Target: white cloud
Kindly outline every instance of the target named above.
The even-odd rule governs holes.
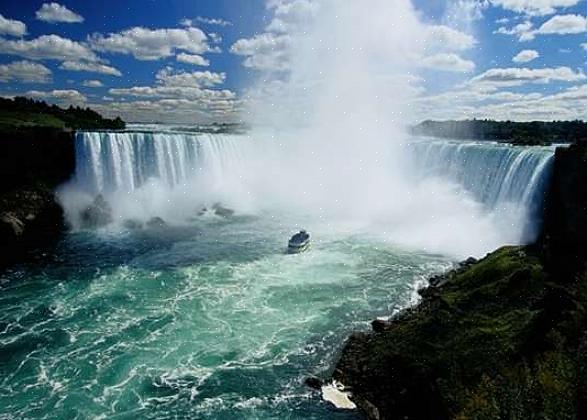
[[[513,57],[512,61],[516,63],[526,63],[534,60],[541,56],[540,55],[537,51],[533,50],[524,50],[520,52],[514,57]]]
[[[555,68],[542,68],[538,69],[520,68],[497,68],[491,69],[471,79],[470,83],[490,89],[493,88],[517,86],[529,83],[540,84],[544,84],[552,82],[575,82],[585,80],[586,76],[581,72],[576,72],[568,67],[557,67]]]
[[[477,42],[473,36],[444,25],[428,26],[426,37],[426,45],[428,49],[435,51],[439,50],[450,51],[458,51],[470,49],[475,46]]]
[[[581,46],[584,50],[587,50],[587,43],[582,43]]]
[[[224,83],[226,77],[226,73],[216,73],[208,71],[185,72],[173,73],[168,67],[158,72],[156,76],[157,82],[165,86],[176,87],[212,87]]]
[[[75,41],[55,35],[44,35],[31,40],[8,40],[0,38],[0,53],[19,56],[30,59],[37,60],[45,59],[58,60],[79,60],[98,61],[97,55],[85,45]]]
[[[521,41],[528,41],[534,39],[534,35],[533,24],[529,21],[525,21],[527,22],[520,23],[509,29],[505,27],[501,27],[497,29],[494,33],[506,35],[510,35],[515,36]]]
[[[37,91],[35,90],[26,92],[25,96],[30,97],[36,99],[44,99],[53,101],[62,104],[79,104],[87,102],[87,98],[77,90],[69,89],[67,90]]]
[[[497,30],[496,33],[518,36],[520,41],[528,41],[532,40],[538,35],[551,35],[556,34],[561,35],[582,33],[587,32],[587,18],[580,15],[568,14],[570,15],[556,15],[545,22],[537,29],[533,29],[532,23],[528,22],[517,25],[511,29],[504,28],[502,27]]]
[[[269,9],[273,9],[273,19],[266,28],[266,31],[280,33],[290,33],[299,29],[309,22],[315,15],[317,4],[308,0],[293,0],[291,1],[273,1],[268,4]]]
[[[26,25],[22,22],[17,20],[13,20],[5,18],[1,13],[0,15],[0,34],[10,35],[15,36],[22,36],[26,34]]]
[[[208,18],[200,16],[196,17],[196,21],[209,25],[224,26],[229,26],[233,24],[229,21],[223,19],[217,18]]]
[[[81,72],[85,72],[96,73],[114,76],[122,76],[121,72],[117,69],[111,66],[100,63],[95,62],[75,61],[66,61],[61,64],[60,69],[64,70]]]
[[[495,6],[500,6],[504,9],[533,16],[542,16],[556,13],[557,9],[562,8],[575,6],[581,0],[490,0]]]
[[[18,81],[25,82],[45,83],[49,81],[52,74],[51,70],[41,64],[24,60],[1,65],[0,66],[0,82]]]
[[[90,37],[89,42],[95,50],[114,53],[129,54],[140,60],[156,60],[174,55],[176,51],[183,51],[195,54],[201,54],[207,52],[212,51],[207,42],[207,36],[200,29],[192,27],[181,29],[151,29],[140,27],[136,27],[117,33],[111,33],[105,36],[101,34],[95,34]]]
[[[442,53],[423,58],[420,62],[423,67],[438,70],[456,72],[470,72],[475,69],[475,65],[472,61],[466,60],[453,53]]]
[[[84,21],[84,18],[78,14],[77,14],[66,7],[55,2],[49,3],[44,3],[41,7],[36,13],[36,18],[43,21],[53,23],[61,22],[66,23],[80,23]]]
[[[579,15],[570,14],[568,15],[558,15],[553,17],[543,24],[541,26],[538,31],[539,34],[575,34],[587,32],[587,18]]]
[[[206,59],[200,55],[195,55],[183,53],[181,53],[176,56],[176,61],[191,64],[198,66],[203,66],[205,67],[210,65],[210,62]]]
[[[245,67],[261,70],[276,71],[283,71],[289,69],[289,57],[288,50],[290,46],[291,38],[287,35],[281,35],[270,33],[262,33],[251,38],[245,39],[240,39],[233,44],[230,50],[233,54],[246,57],[243,63]]]
[[[86,80],[81,84],[85,87],[97,88],[102,87],[104,86],[102,82],[98,80]]]

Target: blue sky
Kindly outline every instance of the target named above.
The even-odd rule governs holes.
[[[6,96],[25,95],[64,105],[89,105],[109,115],[120,115],[129,121],[200,122],[238,120],[254,80],[287,79],[289,61],[288,50],[295,41],[291,34],[311,21],[314,7],[323,0],[189,0],[61,1],[57,3],[27,0],[4,2],[0,5],[0,94]],[[413,0],[419,19],[427,25],[434,41],[441,39],[444,44],[417,58],[419,66],[413,101],[418,111],[414,118],[436,118],[559,119],[586,118],[587,2],[580,0]]]

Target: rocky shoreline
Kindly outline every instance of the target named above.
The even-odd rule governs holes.
[[[351,393],[353,402],[371,419],[436,419],[555,418],[560,419],[587,418],[587,287],[587,146],[575,145],[557,150],[554,170],[545,210],[545,222],[540,240],[532,246],[500,248],[480,261],[468,261],[458,269],[432,279],[430,286],[420,291],[423,300],[416,306],[407,309],[388,322],[374,321],[372,332],[354,334],[349,338],[335,367],[332,379],[343,383]]]

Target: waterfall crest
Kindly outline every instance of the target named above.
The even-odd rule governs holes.
[[[396,168],[390,163],[378,162],[379,167],[394,169],[395,177],[362,176],[363,160],[346,168],[313,156],[311,145],[304,144],[304,154],[271,136],[261,138],[237,135],[134,131],[130,132],[79,132],[76,141],[77,165],[75,178],[60,194],[69,219],[74,221],[78,213],[100,193],[113,206],[115,222],[133,219],[145,220],[158,216],[170,221],[185,222],[207,207],[220,203],[242,213],[267,210],[272,214],[287,212],[330,223],[349,221],[373,232],[382,232],[392,241],[412,248],[446,252],[456,255],[479,255],[501,245],[530,242],[535,239],[540,227],[545,192],[553,161],[554,149],[545,147],[526,148],[500,144],[412,139],[397,151],[408,157],[405,168]],[[349,178],[350,173],[357,169],[356,176]]]
[[[550,147],[525,147],[491,143],[427,140],[410,143],[414,166],[418,175],[422,177],[441,177],[459,185],[487,210],[502,215],[515,213],[524,220],[522,242],[534,240],[540,226],[546,190],[554,159],[554,149]]]

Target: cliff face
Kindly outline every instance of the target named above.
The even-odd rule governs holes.
[[[546,209],[544,230],[541,239],[547,264],[555,271],[569,276],[585,267],[587,252],[587,143],[565,148],[558,148],[556,152],[554,170]]]
[[[64,229],[63,211],[55,199],[53,191],[55,187],[68,179],[74,172],[75,160],[74,134],[70,131],[42,128],[32,128],[6,131],[0,133],[0,241],[3,249],[0,253],[0,266],[20,259],[27,250],[38,247],[55,239]]]
[[[549,418],[564,419],[587,418],[587,273],[584,266],[587,254],[587,153],[583,145],[557,151],[551,189],[546,208],[544,231],[538,244],[528,247],[508,247],[500,249],[481,260],[434,279],[437,286],[419,291],[423,299],[419,305],[404,312],[389,322],[374,322],[374,332],[354,334],[346,344],[332,376],[350,388],[354,400],[371,419],[484,419],[511,418],[536,419]]]
[[[26,186],[43,185],[49,188],[53,188],[65,181],[72,175],[75,167],[74,132],[47,128],[30,128],[28,129],[15,129],[0,131],[0,193],[5,193]]]

